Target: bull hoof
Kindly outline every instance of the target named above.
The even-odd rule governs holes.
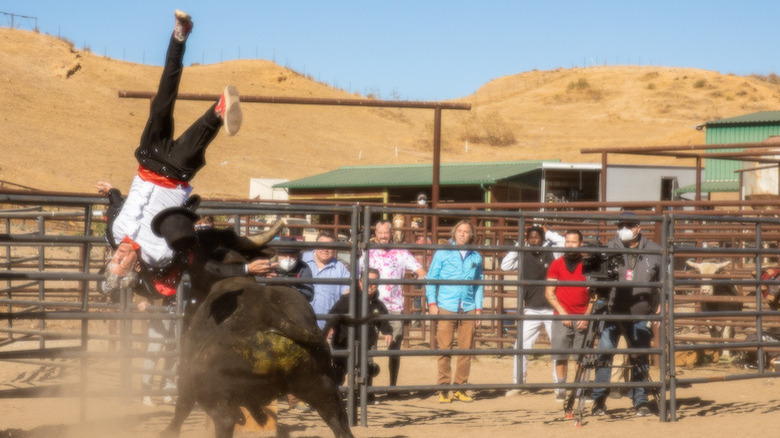
[[[179,430],[177,430],[170,428],[166,428],[166,429],[160,432],[159,437],[162,438],[178,438],[180,434]]]

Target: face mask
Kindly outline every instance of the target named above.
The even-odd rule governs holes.
[[[289,271],[294,267],[297,262],[297,260],[295,259],[285,258],[279,260],[279,268],[285,272]]]
[[[619,229],[617,234],[621,241],[625,242],[629,242],[633,240],[635,237],[633,232],[631,228],[624,227]]]

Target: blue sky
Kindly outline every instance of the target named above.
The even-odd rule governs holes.
[[[224,0],[220,1],[114,0],[0,0],[0,12],[37,17],[39,31],[71,40],[78,48],[88,47],[95,53],[126,61],[160,65],[172,26],[174,8],[183,9],[192,15],[196,28],[189,42],[184,65],[253,58],[267,59],[351,92],[372,93],[384,99],[443,100],[467,96],[492,79],[536,69],[543,70],[599,65],[651,65],[698,68],[742,75],[778,73],[780,34],[777,30],[780,2],[747,0],[743,1],[577,1],[551,0],[523,1],[396,0],[390,1],[306,1]],[[32,21],[16,17],[13,26],[30,30]],[[0,14],[0,26],[10,27],[10,16]]]

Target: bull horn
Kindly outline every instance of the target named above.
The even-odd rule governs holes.
[[[281,219],[278,219],[271,227],[269,230],[263,233],[247,237],[250,241],[258,247],[264,246],[280,233],[285,224]]]

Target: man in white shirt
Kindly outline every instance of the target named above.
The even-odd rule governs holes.
[[[218,102],[213,105],[177,139],[173,138],[173,111],[183,67],[182,62],[186,41],[193,27],[191,17],[178,9],[175,13],[175,27],[168,46],[165,63],[157,94],[152,102],[148,121],[135,154],[139,167],[126,199],[122,199],[121,193],[106,182],[97,182],[98,192],[110,198],[109,219],[106,236],[115,253],[107,266],[108,275],[122,278],[135,271],[150,273],[155,279],[155,286],[162,295],[174,294],[179,279],[175,273],[166,272],[166,267],[170,265],[178,248],[171,248],[164,238],[154,233],[151,228],[153,218],[164,209],[186,205],[192,190],[189,182],[205,163],[205,149],[215,137],[220,127],[224,127],[229,135],[234,135],[240,128],[242,117],[238,94],[234,86],[226,87]]]

